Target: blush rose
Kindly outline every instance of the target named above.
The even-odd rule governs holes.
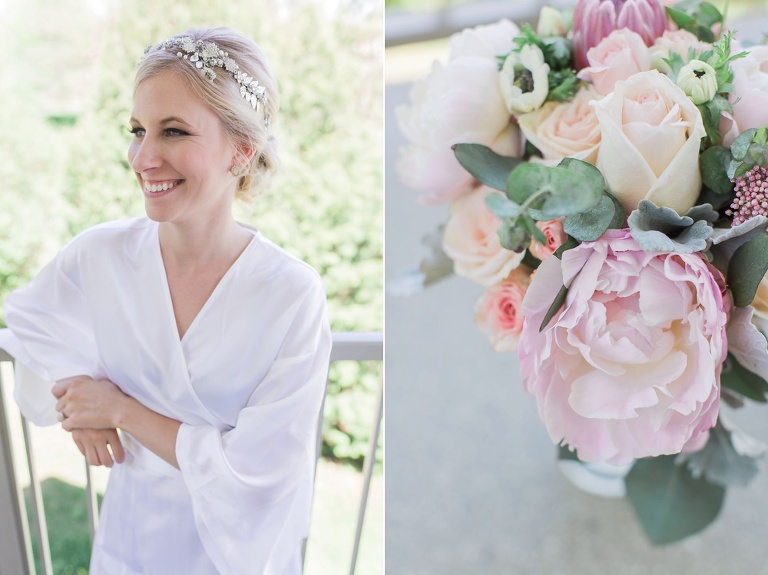
[[[603,95],[607,95],[613,91],[616,82],[624,80],[637,73],[650,70],[650,53],[642,37],[637,33],[625,28],[613,31],[598,44],[587,52],[589,67],[582,69],[578,74],[578,78],[590,81],[598,92]]]

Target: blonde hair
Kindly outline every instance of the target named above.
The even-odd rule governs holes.
[[[240,95],[240,86],[230,73],[217,69],[216,79],[211,81],[188,61],[178,57],[174,50],[150,50],[137,66],[134,82],[134,92],[142,81],[163,71],[172,70],[180,75],[203,101],[216,113],[235,147],[244,154],[250,149],[255,153],[244,171],[238,178],[236,197],[243,200],[252,199],[267,187],[279,164],[276,140],[270,133],[274,127],[278,109],[278,92],[265,55],[256,43],[226,27],[214,27],[189,30],[173,37],[190,37],[194,41],[213,42],[236,62],[241,70],[251,76],[266,88],[267,101],[258,112]],[[265,124],[266,114],[271,118],[270,129]]]

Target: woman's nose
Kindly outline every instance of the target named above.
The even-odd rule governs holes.
[[[159,153],[158,146],[150,139],[145,136],[140,140],[134,140],[129,148],[129,162],[135,172],[143,172],[150,169],[158,167],[162,164],[162,159]]]

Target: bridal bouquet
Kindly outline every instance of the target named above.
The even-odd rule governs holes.
[[[443,276],[446,267],[486,288],[475,305],[476,322],[497,352],[517,352],[524,387],[536,399],[540,417],[563,458],[627,466],[626,494],[653,543],[669,543],[701,530],[719,514],[727,485],[744,485],[756,475],[765,446],[738,430],[723,415],[721,406],[768,400],[768,231],[768,46],[742,47],[714,5],[690,0],[666,8],[657,0],[578,0],[571,17],[551,8],[542,9],[536,30],[506,20],[453,35],[450,59],[412,87],[411,104],[398,110],[398,119],[409,144],[398,161],[402,179],[429,204],[451,203],[450,216],[416,278],[424,286]]]

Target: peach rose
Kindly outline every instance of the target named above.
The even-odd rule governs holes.
[[[601,132],[601,145],[598,153],[597,166],[604,176],[608,190],[618,198],[628,213],[635,209],[641,199],[648,199],[657,205],[671,208],[682,214],[693,206],[700,192],[699,152],[700,142],[705,132],[700,112],[682,90],[665,75],[653,70],[636,74],[624,81],[618,82],[615,91],[594,104]]]
[[[510,117],[498,86],[498,68],[496,56],[511,51],[518,28],[508,20],[463,32],[452,39],[453,56],[445,66],[435,63],[431,75],[413,84],[410,95],[410,104],[396,108],[396,115],[402,131],[409,143],[401,152],[397,168],[405,185],[422,193],[421,200],[429,205],[449,202],[471,189],[474,179],[457,161],[451,147],[455,143],[479,143],[490,147],[500,155],[517,156],[520,150],[520,136],[516,124],[510,122]]]
[[[446,225],[443,237],[443,250],[454,262],[454,272],[486,287],[496,284],[509,275],[510,271],[518,266],[525,253],[516,253],[502,247],[497,232],[501,220],[486,207],[485,198],[490,193],[500,193],[485,186],[481,186],[453,202],[451,215]]]
[[[605,95],[612,92],[616,83],[627,78],[636,73],[650,70],[650,56],[648,48],[640,35],[628,29],[615,30],[587,52],[589,67],[583,69],[577,74],[580,79],[590,81],[599,93]]]
[[[528,250],[533,257],[543,261],[552,255],[566,240],[567,236],[563,230],[562,219],[555,219],[553,220],[536,222],[536,226],[542,231],[547,239],[546,244],[541,244],[533,239],[531,242]]]
[[[498,352],[515,351],[520,334],[523,328],[524,318],[520,310],[521,305],[531,279],[532,270],[526,266],[521,265],[513,270],[510,275],[499,283],[486,289],[476,303],[475,308],[475,323],[488,338],[494,350]]]
[[[571,157],[595,164],[600,140],[600,131],[595,110],[589,103],[602,97],[592,88],[588,87],[580,90],[570,102],[549,102],[537,110],[519,117],[518,123],[525,137],[542,153],[545,164],[556,165],[565,157]]]

